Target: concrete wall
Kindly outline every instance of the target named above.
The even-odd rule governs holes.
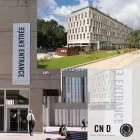
[[[59,91],[61,87],[60,76],[60,70],[49,70],[50,75],[43,75],[43,70],[37,70],[37,18],[37,0],[28,0],[27,3],[23,0],[0,0],[0,20],[1,18],[0,27],[0,88],[19,88],[17,89],[24,88],[29,88],[30,90],[30,109],[32,109],[34,113],[35,117],[37,121],[36,124],[35,131],[42,132],[43,130],[43,118],[42,113],[43,115],[42,103],[43,89],[48,89],[46,88],[53,89],[59,89]],[[31,84],[28,86],[13,86],[12,83],[12,71],[13,43],[13,23],[30,23],[31,25],[31,54],[30,58],[31,58],[30,62],[31,70]]]

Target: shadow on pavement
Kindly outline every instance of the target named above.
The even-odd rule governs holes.
[[[87,132],[79,131],[70,131],[71,135],[71,137],[70,138],[66,138],[62,137],[63,138],[58,138],[58,140],[64,139],[65,140],[87,140]],[[52,132],[44,132],[47,134],[58,134],[58,131],[54,131]]]

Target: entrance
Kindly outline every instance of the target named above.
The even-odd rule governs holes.
[[[28,122],[26,118],[27,118],[28,110],[28,108],[7,108],[7,132],[20,132],[27,133],[28,131]]]

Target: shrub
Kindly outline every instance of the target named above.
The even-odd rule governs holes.
[[[120,50],[117,50],[116,52],[117,54],[121,54]]]

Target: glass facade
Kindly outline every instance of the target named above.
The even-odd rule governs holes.
[[[0,106],[0,131],[3,131],[4,129],[4,106]]]
[[[28,132],[28,124],[26,120],[27,115],[29,106],[29,90],[25,89],[18,90],[14,89],[0,89],[0,132]],[[23,105],[25,106],[22,106]],[[7,113],[4,113],[5,112]]]
[[[87,120],[88,119],[87,116],[87,110],[85,109],[55,109],[55,126],[62,126],[60,125],[64,124],[68,126],[73,126],[77,127],[82,126],[82,121],[83,119]]]
[[[28,105],[29,103],[29,90],[6,90],[6,105]]]
[[[62,101],[68,103],[66,102],[75,103],[86,103],[87,101],[87,77],[62,77]]]
[[[4,105],[4,90],[0,90],[0,105]]]

